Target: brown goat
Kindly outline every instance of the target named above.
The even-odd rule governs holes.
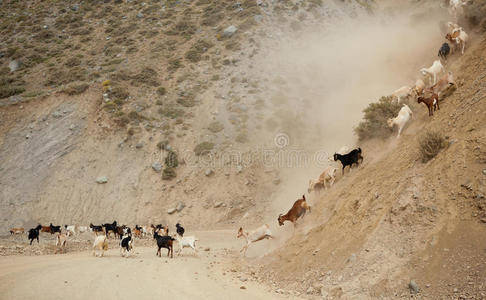
[[[51,233],[52,235],[51,228],[50,226],[42,226],[41,231],[42,232]]]
[[[426,98],[423,95],[418,97],[417,100],[418,103],[424,103],[427,107],[429,112],[429,116],[433,116],[433,111],[437,110],[436,109],[440,110],[439,103],[439,98],[438,94],[434,93],[428,98]]]
[[[280,214],[278,218],[278,222],[280,226],[284,225],[284,221],[289,221],[293,223],[295,227],[297,219],[304,216],[307,210],[311,211],[311,207],[307,204],[305,197],[305,195],[303,195],[302,199],[296,200],[291,209],[284,215]]]
[[[11,235],[14,234],[23,234],[24,232],[24,228],[11,228],[9,231]]]

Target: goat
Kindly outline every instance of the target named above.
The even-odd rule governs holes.
[[[137,223],[133,229],[133,233],[135,237],[137,237],[141,238],[143,233],[143,227],[139,226],[138,225]]]
[[[152,236],[154,232],[154,228],[152,226],[154,225],[150,225],[146,226],[142,226],[142,233],[145,237],[147,235]]]
[[[433,93],[431,97],[427,98],[426,98],[423,96],[418,97],[417,100],[418,103],[423,103],[427,106],[429,114],[429,116],[433,116],[433,111],[436,111],[434,110],[439,109],[440,111],[439,102],[439,98],[438,94]]]
[[[40,232],[52,233],[51,232],[51,227],[49,226],[41,226],[41,228]]]
[[[69,232],[63,233],[59,232],[57,236],[56,242],[56,246],[59,247],[59,250],[61,253],[67,249],[64,248],[66,248],[68,233]]]
[[[403,97],[404,98],[409,99],[413,94],[413,90],[411,87],[407,86],[404,86],[400,88],[392,93],[391,96],[394,99],[392,100],[397,100],[398,103],[400,103]]]
[[[115,220],[112,224],[106,223],[101,226],[105,228],[105,233],[108,238],[109,236],[109,232],[112,231],[116,238],[116,233],[117,221]]]
[[[167,236],[168,236],[169,232],[169,227],[168,225],[166,226],[161,225],[163,224],[159,224],[155,226],[152,223],[151,228],[153,228],[154,232],[160,232],[160,230],[163,230],[164,235]]]
[[[425,84],[422,79],[417,79],[415,84],[414,91],[417,97],[422,93],[425,87]]]
[[[120,243],[120,253],[122,257],[124,257],[126,252],[127,257],[129,256],[130,252],[133,248],[133,240],[131,234],[127,234],[122,237]]]
[[[339,161],[341,162],[342,166],[342,174],[344,174],[344,171],[345,167],[349,165],[349,166],[351,170],[352,165],[355,164],[359,167],[359,160],[363,161],[362,152],[361,148],[358,148],[353,150],[347,154],[343,155],[336,153],[334,155],[334,161],[340,160]]]
[[[93,244],[93,256],[98,256],[96,253],[96,250],[100,250],[101,252],[99,256],[102,257],[104,254],[104,252],[108,250],[108,240],[106,236],[107,235],[99,235],[98,237],[97,235]]]
[[[156,239],[158,249],[156,255],[157,256],[161,257],[161,248],[165,248],[169,250],[167,256],[173,258],[173,244],[174,238],[169,236],[160,236],[156,230],[153,237]]]
[[[455,83],[454,78],[452,72],[449,72],[443,76],[437,83],[429,88],[425,89],[425,91],[430,92],[437,94],[440,99],[440,94],[446,90],[451,86],[456,84]]]
[[[89,227],[87,226],[77,226],[77,229],[79,233],[83,233],[88,231]]]
[[[462,47],[461,53],[464,54],[465,46],[468,39],[468,36],[466,32],[461,28],[451,33],[446,34],[445,38],[449,41],[454,45],[455,45],[453,48],[457,46]]]
[[[114,233],[116,238],[118,236],[121,240],[124,234],[125,229],[127,228],[126,225],[121,225],[123,226],[116,226],[115,232]]]
[[[177,234],[176,233],[175,238],[177,241],[179,246],[178,255],[180,255],[184,247],[189,247],[193,249],[195,253],[197,253],[196,244],[197,238],[193,236],[189,236],[183,237],[181,235]]]
[[[102,226],[100,225],[93,225],[91,222],[89,228],[96,234],[94,235],[98,235],[98,233],[103,233],[104,231]]]
[[[39,224],[37,227],[29,230],[28,238],[30,241],[30,245],[32,245],[33,240],[36,238],[39,245],[39,230],[43,229],[41,228],[43,227]]]
[[[398,132],[397,138],[401,136],[400,135],[405,125],[409,120],[412,116],[413,114],[409,107],[405,104],[404,104],[400,110],[397,116],[398,117],[388,119],[387,122],[388,126],[391,128],[395,125],[397,125],[399,129]]]
[[[448,56],[450,52],[450,48],[448,43],[443,43],[441,47],[438,52],[438,56],[443,59],[446,60],[447,60],[447,56]]]
[[[23,234],[24,232],[24,228],[11,228],[9,231],[11,235],[16,234]]]
[[[327,191],[327,184],[325,183],[329,182],[329,187],[333,187],[332,186],[335,181],[335,173],[337,169],[337,168],[330,166],[328,166],[322,173],[319,178],[318,180],[310,180],[309,183],[308,193],[310,193],[314,190],[324,187]]]
[[[447,26],[448,26],[450,30],[449,33],[452,34],[457,31],[462,29],[463,28],[458,25],[452,22],[447,22]]]
[[[300,217],[304,217],[307,210],[311,213],[311,208],[307,203],[304,195],[303,194],[303,198],[296,201],[294,203],[291,209],[284,215],[280,214],[277,219],[280,226],[284,225],[284,221],[289,221],[293,223],[295,228],[296,222]]]
[[[61,227],[60,225],[58,226],[54,226],[51,222],[50,224],[50,231],[51,235],[57,232],[61,233]]]
[[[434,61],[432,66],[428,68],[422,68],[420,71],[424,76],[429,75],[427,76],[433,77],[433,84],[435,84],[437,80],[437,75],[442,72],[444,72],[444,68],[440,60],[435,60],[437,61]],[[429,77],[429,81],[430,83],[430,79]]]
[[[240,227],[237,234],[237,238],[244,237],[246,240],[246,245],[239,251],[241,252],[245,251],[244,252],[245,255],[250,244],[254,243],[261,240],[266,239],[274,238],[269,228],[269,224],[265,224],[249,233],[244,231],[242,227]]]
[[[64,225],[66,231],[68,235],[74,235],[76,232],[76,226],[74,225]]]
[[[184,234],[185,230],[180,224],[181,223],[177,223],[176,226],[176,230],[177,234],[181,236],[181,238]]]

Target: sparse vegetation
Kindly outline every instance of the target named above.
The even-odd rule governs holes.
[[[176,177],[177,176],[174,168],[167,167],[163,169],[162,175],[162,179],[165,180],[170,180]]]
[[[358,137],[361,141],[373,138],[384,138],[389,136],[393,133],[392,129],[387,126],[387,119],[395,117],[398,113],[402,105],[393,101],[391,97],[381,97],[378,102],[371,103],[363,110],[364,114],[363,120],[354,130]]]
[[[167,167],[171,168],[175,168],[179,165],[177,153],[171,150],[169,150],[167,155],[165,159],[165,163]]]
[[[70,95],[76,95],[84,93],[89,87],[90,86],[86,83],[81,83],[83,84],[73,84],[66,87],[62,92],[67,94]]]
[[[208,131],[209,130],[214,133],[217,133],[223,130],[224,129],[224,125],[221,123],[217,121],[213,121],[215,122],[210,123],[208,127]]]
[[[166,94],[166,90],[164,86],[163,88],[162,86],[157,89],[157,94],[161,95],[162,96]]]
[[[436,156],[441,150],[447,146],[447,142],[444,136],[440,132],[434,131],[426,131],[419,139],[419,151],[422,162],[427,162]]]
[[[199,144],[194,148],[195,155],[200,156],[209,153],[214,147],[214,143],[208,142],[203,142]]]
[[[163,150],[165,150],[166,149],[168,144],[169,144],[169,141],[167,140],[163,140],[165,141],[161,141],[157,143],[157,145],[158,149]]]

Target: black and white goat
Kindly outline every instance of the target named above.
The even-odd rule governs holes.
[[[120,253],[122,257],[124,257],[126,253],[126,257],[128,257],[130,253],[133,248],[133,239],[131,234],[132,233],[127,230],[123,236],[120,243]]]
[[[182,237],[183,237],[185,230],[180,224],[181,223],[177,223],[176,226],[176,230],[177,234],[181,236]]]

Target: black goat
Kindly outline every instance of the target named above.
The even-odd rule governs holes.
[[[39,244],[39,230],[43,227],[39,224],[37,227],[29,230],[28,238],[30,241],[30,245],[32,245],[33,240],[36,238]]]
[[[166,248],[168,249],[168,253],[167,256],[173,258],[173,242],[175,239],[169,236],[160,236],[156,230],[154,233],[154,239],[156,239],[158,248],[156,255],[157,256],[161,257],[161,248]]]
[[[94,225],[91,223],[90,222],[90,226],[89,226],[93,232],[97,235],[97,233],[102,232],[104,232],[103,227],[100,225]]]
[[[177,234],[178,234],[182,237],[183,237],[185,230],[180,224],[181,223],[177,223],[176,226],[176,230]]]
[[[447,56],[449,55],[450,51],[450,47],[448,43],[443,43],[440,49],[439,50],[438,55],[439,57],[445,59],[443,60],[447,60]]]
[[[57,232],[61,233],[61,226],[54,226],[51,222],[49,226],[50,228],[50,233],[53,234]]]
[[[334,155],[334,161],[335,161],[339,160],[342,164],[342,172],[344,175],[344,170],[346,166],[350,166],[350,168],[351,168],[353,164],[359,165],[359,160],[363,161],[363,158],[361,154],[362,152],[361,148],[358,148],[353,150],[347,154],[343,155],[336,153]]]
[[[116,237],[117,223],[116,219],[112,224],[106,223],[101,226],[105,228],[105,233],[108,238],[109,236],[109,231],[112,231]]]

